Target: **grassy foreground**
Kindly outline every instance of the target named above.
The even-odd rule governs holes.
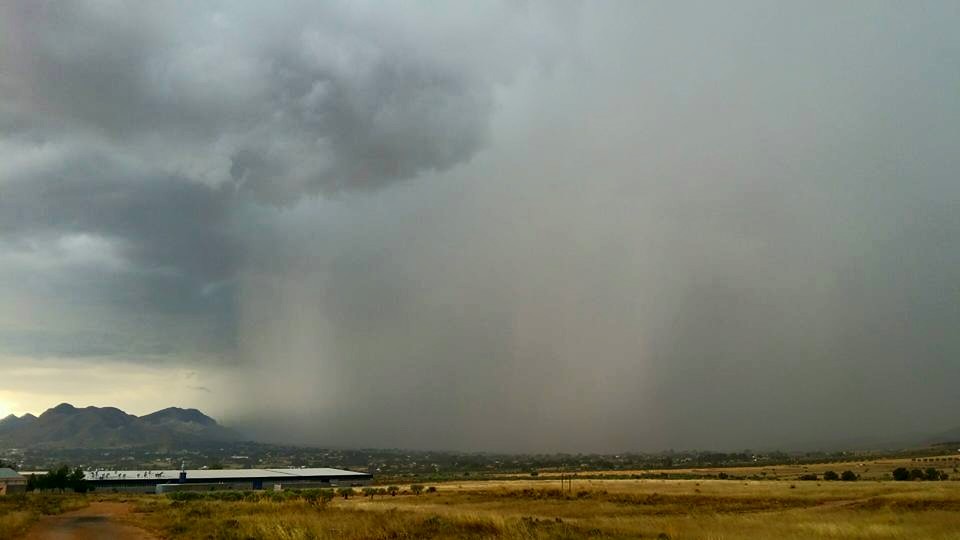
[[[4,540],[21,537],[32,524],[43,515],[53,515],[85,507],[88,503],[86,496],[71,494],[31,493],[27,494],[11,495],[0,497],[0,540]]]
[[[899,538],[960,539],[960,482],[827,482],[636,480],[597,480],[580,482],[571,492],[560,492],[558,482],[530,480],[439,485],[435,494],[340,498],[328,503],[305,499],[293,492],[251,494],[237,501],[238,493],[175,501],[164,497],[142,497],[135,499],[137,510],[132,516],[139,524],[167,538],[279,538],[283,539],[474,538],[532,539],[545,538],[669,538],[673,539],[794,538],[872,539]]]

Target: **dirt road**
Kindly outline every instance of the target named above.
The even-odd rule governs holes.
[[[55,516],[45,516],[28,531],[26,538],[30,540],[102,540],[122,539],[143,540],[156,540],[155,536],[137,527],[122,522],[121,518],[130,512],[130,504],[115,502],[92,502],[89,507]]]

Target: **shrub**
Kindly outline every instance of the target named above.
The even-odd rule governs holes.
[[[423,491],[424,490],[424,486],[419,484],[414,484],[410,486],[410,490],[416,495],[420,495]]]
[[[823,474],[823,479],[826,481],[834,481],[839,480],[839,476],[835,471],[831,470],[827,471]]]
[[[308,489],[301,492],[300,497],[306,502],[314,506],[323,506],[335,497],[333,490],[325,489]]]
[[[915,468],[910,471],[910,479],[913,480],[920,480],[924,479],[925,476],[922,470],[918,469]]]
[[[187,491],[181,492],[173,492],[166,495],[170,500],[176,501],[182,501],[182,502],[199,500],[203,498],[203,494],[202,493]]]
[[[814,481],[818,480],[818,478],[817,474],[812,473],[808,473],[799,476],[799,480],[806,481]]]
[[[840,476],[840,480],[845,481],[854,481],[858,480],[858,476],[853,471],[849,470],[844,470]]]
[[[388,486],[390,487],[386,488],[388,493],[392,496],[396,496],[400,489],[398,486]]]
[[[429,486],[426,490],[427,493],[435,493],[437,492],[437,488],[434,486]]]
[[[349,497],[356,494],[356,491],[350,487],[338,488],[337,493],[345,499],[349,499]]]

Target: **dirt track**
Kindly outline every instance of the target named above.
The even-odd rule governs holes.
[[[121,539],[144,540],[156,540],[155,536],[137,527],[122,522],[122,517],[130,512],[130,505],[118,502],[93,502],[86,508],[54,516],[44,517],[28,531],[26,538],[30,540],[102,540]]]

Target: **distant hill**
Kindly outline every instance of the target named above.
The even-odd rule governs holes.
[[[932,437],[925,442],[929,444],[939,444],[954,443],[960,445],[960,426],[947,431],[942,432]]]
[[[29,423],[37,419],[37,417],[27,412],[23,417],[17,417],[16,415],[12,414],[0,420],[0,434],[14,429],[18,427]]]
[[[195,409],[168,408],[140,417],[135,416],[113,407],[92,407],[80,408],[64,403],[47,410],[38,417],[29,414],[19,417],[12,415],[0,420],[0,447],[13,448],[41,447],[54,448],[106,448],[140,446],[150,444],[179,444],[196,442],[235,441],[240,438],[235,432],[218,424],[215,420]]]

